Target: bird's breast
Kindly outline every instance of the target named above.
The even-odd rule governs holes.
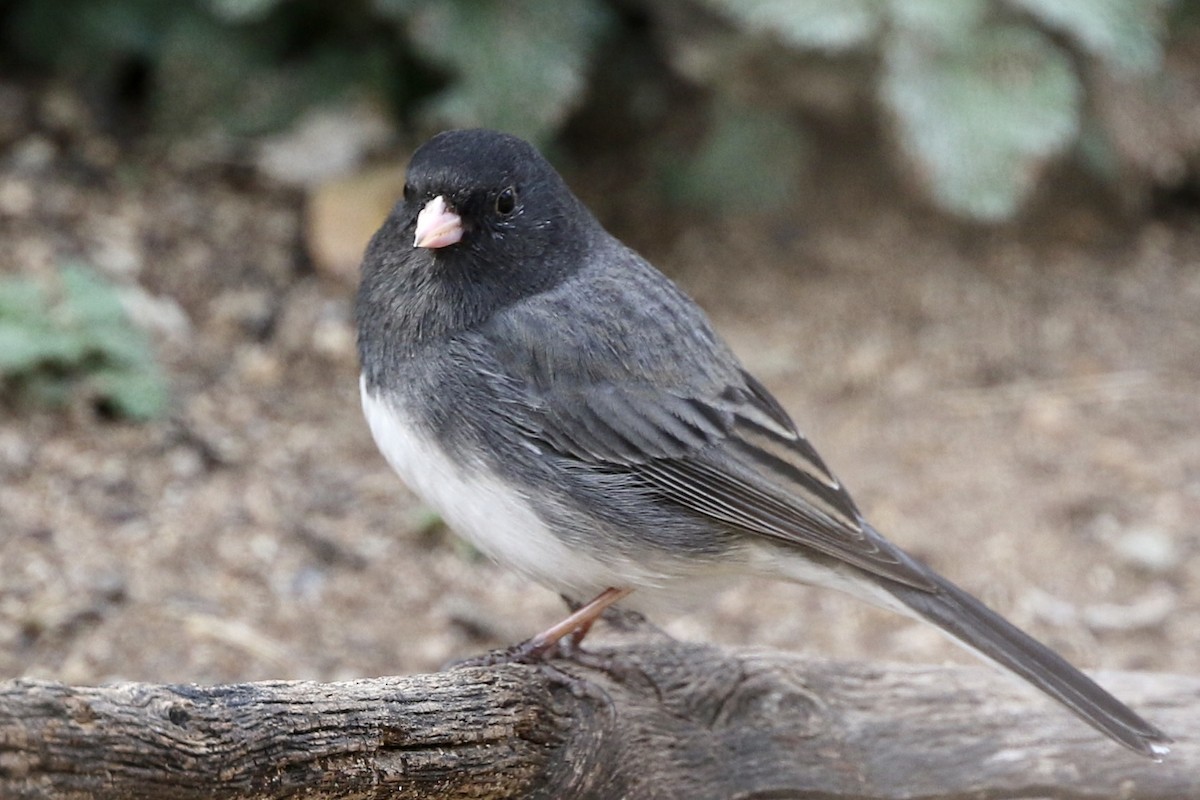
[[[579,597],[589,596],[611,586],[625,586],[628,578],[582,549],[566,543],[548,527],[527,498],[526,493],[504,479],[486,452],[453,457],[415,413],[404,405],[406,401],[369,386],[364,378],[359,383],[364,414],[378,448],[401,479],[445,520],[455,532],[488,556],[550,588]]]

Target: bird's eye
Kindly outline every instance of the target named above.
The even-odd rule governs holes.
[[[415,196],[415,190],[410,183],[406,182],[403,188],[403,197],[406,202],[411,202]]]
[[[496,212],[502,216],[509,216],[515,209],[517,200],[517,196],[515,188],[510,186],[501,191],[496,197],[495,206]]]

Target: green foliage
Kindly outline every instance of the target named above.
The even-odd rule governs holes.
[[[757,0],[704,0],[712,7],[729,15],[750,31],[774,34],[793,46],[837,53],[864,45],[876,34],[882,21],[877,0]]]
[[[888,14],[892,27],[892,38],[918,38],[945,46],[954,46],[956,42],[962,43],[974,35],[979,27],[984,23],[989,7],[989,0],[958,0],[949,4],[943,0],[891,0],[890,4],[878,6],[880,14]]]
[[[989,222],[1016,215],[1048,165],[1077,153],[1086,161],[1109,151],[1103,119],[1091,112],[1084,72],[1107,71],[1127,80],[1155,75],[1169,26],[1196,19],[1195,4],[1160,0],[690,0],[726,22],[718,35],[686,6],[601,0],[242,0],[8,0],[0,25],[0,63],[41,66],[88,84],[92,97],[131,101],[156,130],[183,134],[217,125],[238,135],[279,129],[313,106],[367,96],[390,106],[406,124],[421,129],[478,125],[496,127],[548,144],[587,97],[629,103],[628,116],[646,119],[647,92],[623,84],[617,91],[589,93],[589,81],[618,82],[598,59],[601,43],[667,51],[641,55],[640,69],[676,71],[710,98],[707,130],[682,134],[696,147],[663,146],[670,196],[694,205],[717,195],[743,206],[776,195],[795,171],[803,138],[795,121],[802,73],[784,74],[802,64],[834,64],[807,92],[874,97],[886,132],[934,202],[952,213]],[[622,119],[607,109],[591,118]],[[647,19],[654,35],[636,30]]]
[[[62,268],[54,293],[29,278],[7,277],[0,280],[0,389],[13,400],[56,406],[67,402],[75,391],[83,391],[112,413],[132,419],[148,419],[163,413],[167,404],[167,389],[144,335],[128,321],[115,287],[88,268],[75,265]]]
[[[1093,120],[1085,119],[1084,85],[1079,62],[1047,31],[1062,35],[1100,67],[1128,73],[1153,71],[1161,60],[1164,15],[1172,0],[877,0],[873,2],[705,0],[748,31],[771,30],[782,43],[800,52],[856,53],[866,60],[879,55],[875,92],[893,124],[898,143],[935,202],[951,212],[985,222],[1009,219],[1018,211],[1047,164],[1079,146],[1080,130],[1104,133]]]
[[[1148,72],[1157,68],[1162,58],[1163,17],[1172,0],[1009,0],[1013,5],[1024,9],[1048,27],[1070,37],[1087,52],[1105,61],[1117,69],[1132,72]]]
[[[407,13],[411,40],[419,54],[451,71],[455,80],[429,100],[423,111],[440,124],[453,127],[493,126],[537,141],[560,128],[567,115],[584,95],[589,57],[607,19],[602,8],[590,0],[525,0],[521,2],[424,2]]]
[[[717,206],[724,212],[786,206],[788,198],[793,192],[803,162],[802,139],[781,115],[722,99],[713,105],[703,139],[694,151],[683,154],[676,153],[666,157],[666,195],[677,204],[703,209]]]
[[[430,126],[489,125],[541,140],[558,130],[567,114],[582,99],[591,55],[610,19],[600,0],[530,0],[516,4],[501,0],[353,0],[339,4],[310,0],[105,0],[14,0],[10,20],[0,24],[10,54],[87,82],[97,93],[118,99],[144,82],[154,128],[169,133],[187,133],[214,123],[233,133],[248,135],[279,129],[311,107],[360,95],[395,104],[398,114],[414,114]]]
[[[388,30],[372,30],[355,2],[325,6],[309,0],[182,0],[173,3],[156,0],[17,0],[4,30],[8,54],[47,67],[88,85],[93,93],[119,102],[131,93],[145,92],[152,128],[170,134],[189,133],[216,124],[235,134],[256,134],[284,126],[309,107],[356,92],[385,96],[395,95],[402,71],[392,50],[394,37]]]
[[[900,138],[919,166],[935,200],[945,207],[980,220],[1000,220],[1013,216],[1046,162],[1070,146],[1078,131],[1081,87],[1066,55],[1050,46],[1043,35],[1026,27],[980,27],[941,46],[927,47],[913,37],[894,37],[888,49],[880,89],[881,98],[894,115]]]

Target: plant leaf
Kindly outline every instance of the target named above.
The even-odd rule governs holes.
[[[0,374],[10,375],[34,371],[48,364],[72,364],[82,358],[84,351],[83,343],[72,334],[37,325],[32,325],[25,321],[10,321],[0,320]]]
[[[70,265],[63,268],[60,273],[65,303],[72,321],[82,327],[98,325],[120,325],[125,323],[126,316],[118,294],[114,287],[91,270],[75,265]]]
[[[896,119],[901,147],[914,162],[937,203],[951,211],[988,222],[1010,218],[1031,189],[1045,164],[1072,144],[1079,130],[1082,88],[1067,56],[1042,33],[1015,25],[979,28],[971,36],[937,43],[898,31],[889,39],[879,91],[881,100]]]
[[[1068,35],[1087,51],[1116,68],[1132,72],[1146,73],[1158,67],[1162,58],[1162,39],[1164,32],[1165,12],[1173,0],[1007,0],[1011,4],[1028,12],[1048,27]]]
[[[415,48],[431,60],[446,66],[455,74],[450,86],[432,100],[424,112],[440,125],[494,127],[532,140],[544,140],[582,99],[590,57],[607,23],[607,14],[595,0],[527,0],[517,3],[494,0],[476,0],[469,2],[432,2],[422,5],[410,18],[411,41]]]
[[[46,371],[41,371],[19,376],[14,382],[14,394],[22,402],[41,407],[54,408],[65,406],[70,400],[73,389],[73,383],[69,377],[50,373]]]
[[[792,47],[829,53],[841,53],[863,46],[879,31],[882,20],[880,2],[874,0],[706,0],[708,6],[730,18],[741,27],[751,32],[770,33]]]
[[[890,0],[889,7],[890,17],[894,26],[909,33],[920,34],[942,41],[951,41],[971,36],[980,25],[988,9],[987,0],[954,0],[950,2],[943,0]]]
[[[213,14],[224,21],[233,23],[255,21],[263,19],[275,9],[283,0],[208,0],[207,4]]]
[[[76,384],[85,383],[117,414],[141,420],[160,414],[166,407],[169,392],[144,333],[129,322],[116,288],[97,273],[81,265],[67,265],[59,271],[60,296],[53,306],[46,305],[44,291],[32,280],[19,278],[0,281],[0,383],[6,393],[42,405],[56,405],[68,398]],[[21,299],[30,305],[19,313],[11,313]]]
[[[127,418],[138,420],[147,420],[161,415],[167,405],[168,397],[167,388],[156,371],[106,369],[95,372],[92,378],[93,388],[101,399],[111,405],[113,411]]]
[[[9,320],[16,320],[39,323],[45,320],[47,309],[45,293],[40,285],[27,278],[12,277],[0,279],[0,321]]]
[[[715,208],[722,212],[762,209],[785,204],[794,191],[804,159],[804,139],[802,133],[779,112],[745,105],[718,97],[714,104],[706,134],[697,151],[682,157],[677,155],[668,162],[667,196],[675,202],[700,208]]]

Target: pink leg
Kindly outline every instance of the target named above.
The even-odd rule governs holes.
[[[572,613],[561,621],[531,638],[520,646],[523,655],[530,657],[538,657],[549,651],[565,637],[574,633],[573,646],[577,646],[584,638],[594,623],[607,608],[631,594],[634,589],[624,588],[620,589],[610,587],[595,598]]]

